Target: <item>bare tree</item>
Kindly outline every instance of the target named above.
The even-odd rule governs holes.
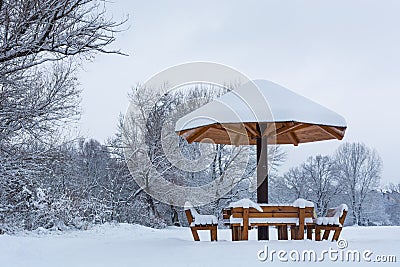
[[[323,216],[326,212],[333,200],[342,189],[339,182],[334,174],[335,169],[333,160],[327,156],[316,155],[318,156],[308,158],[308,159],[302,166],[304,178],[307,180],[308,189],[308,197],[316,204],[317,212],[319,216]]]
[[[14,83],[3,85],[0,89],[0,148],[8,151],[6,143],[11,144],[19,143],[29,135],[38,140],[44,134],[50,134],[60,126],[71,120],[78,118],[79,111],[80,92],[71,65],[62,64],[62,65],[57,64],[50,68],[36,69],[28,76]]]
[[[288,187],[293,193],[293,200],[297,198],[303,198],[307,199],[309,198],[308,193],[308,186],[309,188],[308,182],[305,176],[301,167],[302,166],[297,166],[299,167],[294,167],[289,170],[289,171],[285,173],[283,177]]]
[[[338,148],[335,156],[336,174],[341,184],[344,188],[344,195],[348,198],[351,211],[353,224],[356,224],[360,225],[365,223],[363,210],[365,203],[366,198],[373,188],[374,189],[378,185],[381,177],[382,161],[378,153],[374,150],[361,143],[345,143]]]
[[[76,68],[86,59],[91,59],[97,53],[121,53],[114,50],[107,50],[107,46],[115,40],[114,35],[124,22],[114,22],[106,17],[105,1],[99,0],[0,0],[0,185],[11,190],[2,190],[11,194],[0,196],[2,206],[9,207],[5,210],[14,211],[13,205],[26,197],[24,188],[31,188],[30,198],[34,200],[36,192],[45,194],[46,190],[37,190],[44,180],[54,178],[52,173],[53,169],[48,167],[50,160],[56,161],[60,155],[57,151],[58,141],[54,142],[53,137],[70,122],[79,118],[80,91],[75,73]],[[9,181],[15,181],[15,185],[12,189]],[[23,197],[12,200],[11,195]],[[35,211],[33,205],[28,212]]]
[[[57,61],[69,56],[80,55],[85,56],[89,52],[120,52],[106,50],[106,46],[115,40],[114,34],[123,22],[114,22],[105,17],[105,1],[87,0],[1,0],[0,5],[0,75],[3,79],[17,72],[48,61]]]
[[[1,0],[0,4],[0,141],[9,140],[17,135],[22,135],[27,133],[37,135],[40,131],[49,130],[49,126],[75,116],[79,113],[79,92],[74,72],[75,66],[78,58],[90,58],[95,52],[112,53],[121,53],[113,50],[109,51],[105,47],[115,40],[114,35],[123,22],[114,22],[106,18],[104,1],[86,0]],[[42,64],[46,62],[58,62],[53,64]],[[74,56],[74,60],[65,60]]]

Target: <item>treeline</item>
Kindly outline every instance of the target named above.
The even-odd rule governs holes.
[[[47,198],[59,198],[55,188],[48,189],[46,185],[54,183],[51,179],[69,180],[71,168],[64,164],[72,164],[65,158],[73,155],[64,154],[66,147],[65,129],[79,118],[80,89],[75,75],[82,63],[100,53],[120,53],[106,49],[115,39],[115,35],[125,21],[117,22],[107,18],[104,2],[92,0],[23,0],[19,1],[9,0],[1,0],[0,5],[0,212],[0,222],[2,229],[32,229],[36,227],[49,225],[49,214],[54,213],[54,217],[62,217],[63,210],[56,207],[56,204],[63,208],[65,199],[61,198],[50,207]],[[67,195],[72,201],[76,201],[73,195]]]
[[[337,150],[334,155],[319,155],[308,158],[304,163],[299,166],[292,168],[281,177],[274,179],[270,190],[274,193],[273,201],[290,201],[299,197],[311,200],[315,203],[317,214],[319,216],[324,216],[328,208],[337,206],[345,202],[349,207],[349,213],[346,219],[346,225],[399,225],[400,199],[399,185],[389,185],[382,187],[381,182],[381,178],[382,162],[377,152],[373,149],[361,143],[343,143]],[[274,188],[279,188],[279,190],[274,190]]]
[[[2,0],[0,4],[0,232],[32,230],[42,227],[47,229],[86,228],[95,223],[114,222],[137,223],[154,227],[187,224],[182,208],[171,203],[183,203],[186,196],[173,191],[160,191],[159,179],[190,188],[200,187],[211,183],[215,184],[200,210],[205,213],[212,213],[221,217],[221,209],[230,202],[246,197],[255,199],[255,181],[256,155],[254,147],[188,143],[174,133],[174,122],[181,116],[229,90],[212,86],[187,88],[170,92],[163,90],[157,93],[151,88],[135,87],[129,97],[136,111],[121,119],[117,133],[103,144],[91,139],[71,138],[66,129],[79,119],[80,88],[75,74],[84,60],[102,52],[119,52],[106,50],[123,22],[114,22],[105,16],[105,7],[97,1],[85,0],[54,0],[18,1]],[[269,150],[271,202],[290,202],[299,196],[316,202],[318,213],[323,214],[327,208],[345,202],[351,207],[348,224],[399,224],[399,186],[391,186],[390,191],[377,191],[380,180],[382,164],[377,152],[362,144],[345,143],[333,156],[315,156],[282,176],[276,171],[285,160],[285,154],[280,146],[276,146]],[[167,195],[168,201],[159,201]]]
[[[221,215],[221,210],[231,202],[245,197],[255,199],[255,171],[256,167],[255,148],[251,146],[238,147],[225,145],[188,143],[167,126],[169,120],[172,126],[181,113],[183,104],[190,99],[192,109],[209,101],[222,91],[214,88],[194,88],[181,92],[165,94],[152,106],[146,101],[153,92],[139,86],[131,91],[130,99],[140,109],[149,111],[152,115],[141,120],[142,112],[131,118],[136,131],[127,131],[125,121],[121,118],[118,133],[103,145],[96,140],[79,138],[74,141],[32,142],[13,154],[19,161],[2,161],[2,171],[0,177],[1,194],[0,201],[0,226],[3,231],[10,232],[23,229],[31,230],[41,227],[49,229],[86,228],[93,224],[109,222],[121,222],[136,223],[153,227],[163,227],[167,225],[187,225],[182,207],[163,203],[159,198],[147,193],[160,187],[155,176],[160,175],[167,180],[183,186],[198,187],[216,180],[223,184],[223,180],[235,182],[225,194],[213,196],[217,199],[200,207],[201,212]],[[333,155],[311,157],[302,164],[279,176],[277,170],[285,161],[285,153],[279,145],[270,150],[270,202],[289,203],[300,197],[314,201],[319,217],[328,209],[344,202],[351,208],[345,224],[372,225],[400,225],[399,215],[400,186],[391,185],[386,191],[379,191],[382,165],[381,159],[376,151],[361,143],[343,143]],[[178,138],[178,149],[185,158],[193,161],[203,153],[208,163],[197,172],[186,171],[173,162],[165,150],[174,145],[173,138]],[[131,145],[130,166],[125,153],[127,145]],[[242,161],[244,153],[248,156],[248,161]],[[168,132],[161,139],[162,131]]]

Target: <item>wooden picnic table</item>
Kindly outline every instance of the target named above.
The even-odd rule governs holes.
[[[304,239],[304,231],[307,227],[307,238],[312,239],[313,218],[314,208],[312,207],[297,207],[290,205],[268,204],[259,204],[262,209],[262,211],[252,207],[247,208],[241,207],[231,207],[223,209],[223,217],[225,221],[230,227],[232,230],[232,241],[243,240],[248,240],[248,230],[254,227],[263,226],[276,226],[278,229],[278,240],[288,240],[288,228],[290,225],[291,231],[291,239],[299,240]]]

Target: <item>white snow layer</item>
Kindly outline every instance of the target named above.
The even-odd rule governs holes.
[[[346,121],[342,116],[321,105],[314,102],[307,98],[297,94],[290,90],[272,82],[265,80],[257,80],[249,82],[190,113],[178,120],[175,126],[175,131],[179,131],[217,123],[260,122],[286,122],[290,121],[331,126],[346,127]]]
[[[218,220],[216,216],[212,215],[207,215],[197,214],[195,218],[194,216],[194,221],[191,225],[199,226],[200,225],[205,225],[218,224]]]
[[[295,207],[303,208],[308,207],[314,207],[314,203],[310,201],[305,200],[305,199],[300,198],[298,199],[297,199],[291,204]]]
[[[294,224],[299,225],[299,219],[297,218],[279,218],[273,217],[275,218],[249,218],[249,225],[259,223],[269,223],[274,224],[272,223],[279,224],[277,223],[288,224]],[[243,227],[243,219],[241,218],[235,218],[231,215],[230,219],[230,223],[233,224],[239,224]],[[308,224],[312,224],[313,222],[312,218],[305,218],[305,223]]]
[[[33,267],[90,267],[131,266],[150,267],[154,266],[195,267],[215,267],[228,266],[232,267],[247,266],[309,266],[313,267],[332,266],[366,266],[370,267],[389,266],[398,266],[398,263],[390,263],[374,262],[376,255],[396,255],[399,262],[400,227],[396,226],[364,227],[344,227],[340,239],[347,240],[348,248],[339,250],[335,242],[325,241],[318,242],[309,240],[277,240],[277,229],[269,227],[270,241],[257,241],[257,229],[249,231],[249,241],[231,242],[231,229],[218,229],[218,242],[210,242],[210,231],[198,231],[201,242],[194,242],[189,227],[169,227],[165,229],[153,229],[137,225],[125,224],[107,224],[84,231],[73,231],[43,234],[39,235],[31,232],[17,235],[0,235],[0,265],[6,267],[26,266]],[[295,250],[300,252],[314,250],[319,257],[323,251],[336,250],[340,252],[369,250],[373,253],[371,257],[372,261],[368,263],[338,260],[334,262],[329,260],[329,255],[325,254],[325,261],[309,261],[303,262],[295,261],[281,262],[276,252],[272,260],[270,255],[265,262],[259,261],[257,257],[260,250],[264,250],[266,245],[269,252],[283,250],[287,252],[287,260],[290,251]]]
[[[209,225],[212,224],[218,224],[218,220],[216,216],[212,215],[205,215],[199,214],[193,206],[188,200],[186,203],[185,201],[184,209],[186,210],[190,210],[194,220],[191,224],[191,226]]]
[[[233,207],[231,208],[238,207],[249,208],[251,207],[256,209],[261,212],[263,212],[263,210],[259,204],[254,202],[251,200],[247,198],[245,198],[238,201],[229,203],[229,207]]]
[[[342,204],[337,207],[329,209],[330,210],[334,211],[333,212],[332,216],[320,217],[317,218],[315,222],[318,225],[337,225],[342,226],[339,221],[340,217],[343,215],[343,211],[348,211],[348,207],[346,204]]]

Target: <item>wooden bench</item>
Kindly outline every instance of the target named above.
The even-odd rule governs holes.
[[[321,233],[323,232],[322,240],[328,240],[331,231],[334,231],[334,233],[331,241],[338,241],[347,214],[348,208],[346,204],[343,204],[337,207],[328,209],[327,213],[325,217],[320,217],[315,220],[315,241],[321,241]]]
[[[217,241],[217,231],[218,221],[215,215],[203,215],[199,214],[189,202],[185,202],[185,212],[193,237],[195,241],[200,241],[200,239],[197,231],[200,230],[209,230],[210,232],[211,241]]]
[[[239,207],[234,207],[223,209],[223,218],[227,220],[232,230],[232,241],[243,240],[248,240],[248,230],[253,227],[264,226],[276,226],[278,229],[278,240],[288,240],[288,235],[287,228],[291,225],[291,239],[304,239],[304,230],[307,225],[314,223],[312,221],[314,209],[313,207],[296,207],[289,205],[274,205],[260,204],[262,211],[256,209],[251,207],[247,208]]]

